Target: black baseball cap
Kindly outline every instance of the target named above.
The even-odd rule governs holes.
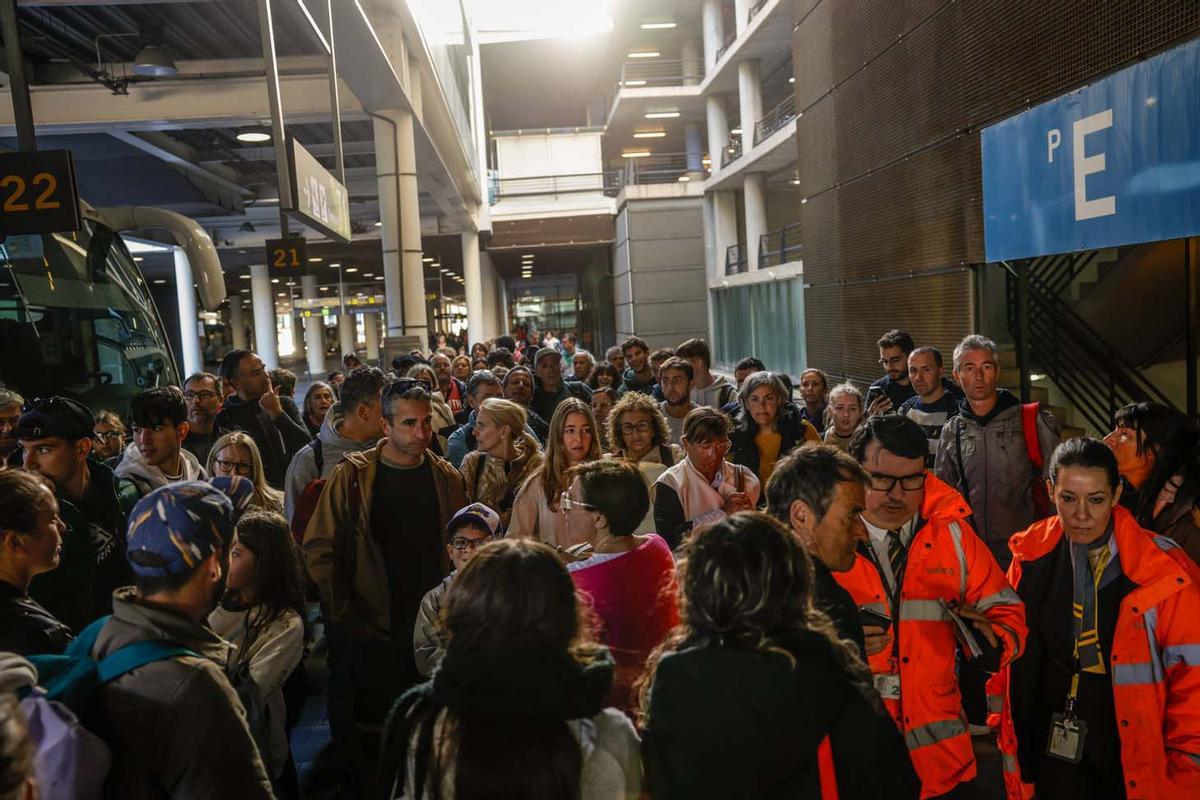
[[[56,396],[47,398],[36,398],[24,404],[15,435],[19,439],[40,439],[50,437],[59,437],[73,441],[93,437],[94,417],[89,408],[77,401],[63,396]]]

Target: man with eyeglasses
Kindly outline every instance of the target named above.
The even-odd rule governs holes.
[[[6,463],[19,447],[16,430],[24,400],[20,395],[10,389],[0,389],[0,464]]]
[[[865,402],[867,415],[871,416],[897,410],[907,400],[915,395],[908,373],[908,356],[916,348],[912,336],[905,330],[893,329],[884,334],[877,342],[880,365],[884,367],[886,375],[872,383],[868,390]]]
[[[205,372],[198,372],[187,378],[184,384],[184,396],[187,406],[188,433],[183,443],[183,448],[194,454],[200,463],[206,463],[212,446],[218,437],[215,432],[215,420],[222,407],[222,398],[219,379],[215,375]]]
[[[384,388],[381,400],[384,436],[372,449],[346,453],[330,474],[306,528],[302,548],[308,573],[318,588],[329,646],[329,715],[335,751],[341,764],[352,771],[358,796],[372,797],[379,750],[379,731],[397,696],[422,679],[415,662],[413,639],[417,613],[425,593],[439,584],[450,568],[444,533],[453,514],[468,503],[460,472],[430,449],[433,437],[432,394],[423,382],[402,377]]]
[[[470,560],[481,546],[503,536],[501,520],[496,511],[481,503],[473,503],[458,510],[447,526],[447,552],[453,565],[453,571],[425,595],[421,602],[416,622],[413,645],[417,669],[422,676],[429,677],[444,656],[445,639],[439,630],[438,622],[445,595],[457,574]]]
[[[834,575],[862,610],[891,619],[887,627],[863,625],[875,686],[905,739],[923,786],[922,798],[960,795],[977,775],[970,732],[964,718],[956,668],[960,658],[987,672],[995,672],[1021,654],[1027,633],[1023,606],[995,559],[968,523],[969,509],[959,493],[926,470],[927,439],[919,424],[895,413],[870,417],[854,434],[848,451],[870,473],[863,518],[870,542],[861,544],[852,569]],[[891,635],[886,647],[877,651],[878,637]]]
[[[15,431],[22,450],[24,468],[48,478],[54,485],[62,517],[67,526],[59,568],[36,577],[31,587],[32,596],[48,608],[55,616],[77,630],[97,615],[111,610],[111,591],[129,582],[129,574],[125,562],[126,515],[120,501],[118,483],[111,469],[90,457],[94,445],[92,412],[81,403],[63,396],[30,400],[25,406]]]

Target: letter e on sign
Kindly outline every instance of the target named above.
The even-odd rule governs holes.
[[[1111,195],[1092,199],[1087,199],[1086,186],[1086,175],[1104,172],[1106,164],[1106,158],[1103,152],[1090,156],[1085,156],[1085,143],[1087,135],[1112,127],[1113,123],[1112,108],[1079,120],[1073,123],[1073,155],[1075,220],[1079,221],[1116,214],[1115,196]]]

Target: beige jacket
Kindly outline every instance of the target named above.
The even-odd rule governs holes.
[[[506,530],[510,523],[517,492],[530,475],[542,464],[543,455],[537,447],[536,438],[526,433],[523,438],[525,446],[520,455],[507,469],[504,460],[479,451],[472,451],[464,458],[460,471],[465,481],[467,496],[471,502],[480,502],[497,511]]]
[[[552,508],[547,502],[543,488],[542,477],[543,473],[539,470],[524,483],[517,495],[512,511],[508,535],[514,537],[525,537],[537,539],[553,546],[568,546],[573,543],[568,540],[565,517],[556,507]]]
[[[372,533],[370,514],[373,487],[380,452],[386,443],[384,438],[372,449],[347,453],[330,475],[306,529],[302,549],[307,570],[318,589],[326,622],[342,626],[348,635],[358,640],[385,639],[393,636],[393,624],[390,615],[390,593],[381,549]],[[430,461],[438,498],[442,532],[454,513],[467,504],[462,477],[450,463],[427,450],[426,457]],[[357,501],[351,494],[354,476],[358,485]],[[450,571],[449,557],[444,557],[444,572]]]

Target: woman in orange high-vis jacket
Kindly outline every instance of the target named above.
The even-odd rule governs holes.
[[[1012,800],[1035,796],[1058,800],[1106,797],[1152,800],[1200,799],[1200,571],[1176,544],[1141,528],[1130,513],[1116,504],[1120,496],[1116,459],[1098,439],[1074,439],[1060,445],[1051,459],[1050,492],[1059,513],[1011,537],[1014,558],[1008,576],[1027,606],[1030,631],[1028,652],[992,683],[1002,689],[1007,676],[1009,702],[1000,716],[1000,744],[1006,765],[1019,765],[1019,772],[1006,772],[1006,790]],[[1071,697],[1071,717],[1084,722],[1087,732],[1075,753],[1073,739],[1060,737],[1052,755],[1054,714],[1065,715]],[[1076,764],[1062,756],[1079,756]]]
[[[884,697],[884,704],[905,737],[911,759],[922,782],[922,798],[937,797],[974,778],[977,768],[956,678],[957,645],[952,623],[941,601],[972,607],[986,616],[999,643],[1001,664],[1007,664],[1022,651],[1026,633],[1024,610],[995,559],[967,522],[970,511],[961,494],[926,471],[923,492],[900,586],[898,616],[870,544],[862,546],[851,571],[834,575],[856,602],[899,620],[890,632],[899,638],[893,645],[869,657],[871,671],[877,675],[899,674],[899,699]],[[912,461],[918,472],[923,466],[923,454],[918,451]],[[871,472],[870,458],[860,459]]]

